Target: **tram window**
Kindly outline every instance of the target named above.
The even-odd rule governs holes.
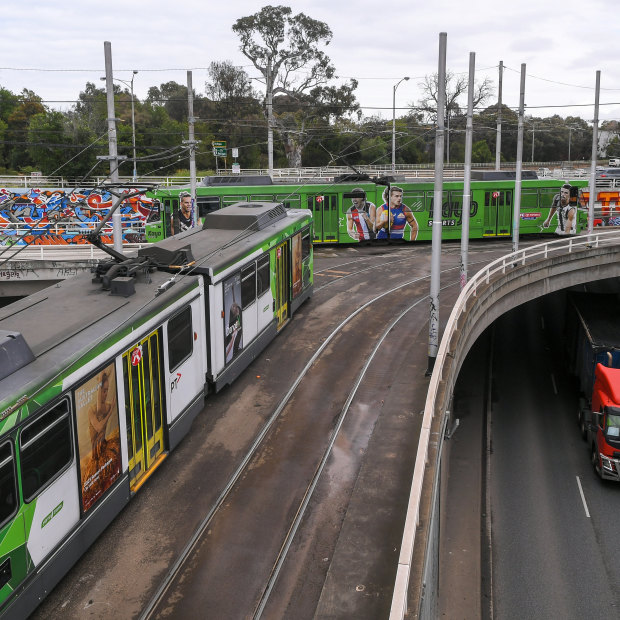
[[[231,195],[227,196],[224,196],[222,199],[224,206],[228,206],[232,204],[234,204],[238,202],[247,202],[247,195]]]
[[[241,272],[241,301],[242,309],[244,309],[255,301],[256,297],[256,264],[254,263],[243,268]]]
[[[538,193],[537,189],[532,189],[526,188],[522,190],[521,200],[521,204],[520,206],[521,210],[528,209],[538,209]]]
[[[485,194],[485,206],[511,206],[511,196],[510,192],[502,191],[498,191],[488,192],[488,190]]]
[[[170,319],[168,325],[169,372],[172,372],[184,361],[191,356],[193,349],[193,333],[191,311],[191,307],[188,306],[175,316]]]
[[[198,209],[200,218],[205,217],[209,213],[220,209],[220,198],[217,196],[198,196],[197,201]]]
[[[147,218],[147,222],[151,222],[160,221],[161,216],[160,214],[161,208],[161,204],[159,200],[154,200],[152,204]]]
[[[17,496],[17,489],[15,467],[15,459],[13,453],[11,441],[6,441],[0,448],[0,528],[16,513],[18,503]]]
[[[23,498],[26,502],[30,501],[71,461],[72,455],[69,405],[67,400],[63,400],[31,424],[24,428],[20,437],[20,460]]]
[[[273,194],[259,194],[257,195],[251,195],[250,197],[250,201],[255,202],[270,202],[274,201],[274,197]]]
[[[302,241],[302,260],[305,260],[310,254],[311,247],[311,243],[309,229],[307,229],[303,232]]]
[[[424,192],[418,192],[410,193],[408,192],[403,195],[403,203],[405,204],[410,208],[412,212],[419,212],[424,211]]]
[[[269,259],[269,255],[265,255],[257,261],[257,297],[261,297],[265,293],[270,290],[270,278]]]
[[[285,208],[289,208],[296,209],[300,208],[301,202],[301,198],[299,194],[291,194],[284,197],[279,195],[278,199],[281,199],[283,204]]]
[[[551,207],[552,206],[555,195],[559,193],[559,188],[539,188],[539,192],[540,202],[539,208]]]

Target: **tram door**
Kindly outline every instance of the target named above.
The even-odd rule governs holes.
[[[508,189],[484,191],[484,213],[483,236],[506,236],[510,235],[512,220],[513,192]]]
[[[308,209],[312,210],[313,218],[313,226],[314,230],[313,237],[313,241],[318,242],[338,242],[338,194],[325,194],[317,196],[308,196]]]
[[[276,261],[275,265],[276,279],[276,299],[275,299],[277,322],[277,328],[280,329],[286,322],[289,316],[289,302],[290,262],[288,242],[285,242],[276,247]]]
[[[163,457],[164,444],[163,427],[162,369],[161,330],[156,330],[123,354],[123,377],[124,381],[126,425],[129,465],[130,489],[135,492],[148,476],[146,476]]]

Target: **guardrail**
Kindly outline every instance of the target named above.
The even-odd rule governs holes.
[[[61,223],[50,225],[28,226],[22,222],[16,223],[10,222],[5,224],[0,224],[0,248],[14,245],[18,245],[18,240],[24,240],[24,244],[32,242],[32,238],[37,239],[44,245],[59,245],[63,246],[76,245],[82,245],[69,241],[73,237],[84,237],[96,229],[98,222],[81,224]],[[122,222],[123,244],[146,240],[144,224],[139,225],[129,222]],[[113,224],[110,220],[100,231],[101,236],[113,237]]]
[[[481,289],[516,267],[534,263],[554,256],[570,254],[579,250],[599,248],[605,246],[620,246],[620,229],[556,240],[528,247],[495,260],[478,272],[467,282],[454,305],[443,333],[429,385],[416,457],[392,600],[390,620],[403,620],[407,611],[407,601],[418,526],[420,522],[420,509],[433,423],[437,421],[436,414],[441,415],[441,422],[434,427],[443,430],[447,415],[446,406],[449,399],[445,397],[447,391],[451,393],[458,369],[447,363],[454,360],[458,339],[463,333],[459,331],[459,320],[467,311],[471,311],[471,305]],[[439,466],[443,436],[441,431],[435,455],[437,471]],[[438,480],[435,476],[432,488],[432,496],[436,495]],[[427,548],[423,556],[426,574],[426,565],[430,560]],[[430,584],[425,584],[427,591],[431,590]],[[433,524],[427,524],[429,531]],[[419,551],[415,557],[421,558]],[[420,617],[427,617],[422,612]],[[431,520],[437,516],[433,514]]]
[[[14,246],[6,247],[0,246],[0,265],[4,262],[37,261],[75,261],[95,259],[109,258],[109,255],[104,251],[90,244],[75,244],[73,245],[49,245],[27,246]],[[127,243],[123,245],[122,251],[125,252],[136,250],[149,245],[148,243]]]
[[[101,186],[109,183],[109,176],[99,176],[86,179],[74,177],[34,175],[0,175],[0,187],[17,188],[53,187],[58,188],[80,187],[84,188]],[[355,172],[348,166],[321,166],[323,167],[273,168],[273,180],[299,177],[306,179],[311,178],[332,177]],[[132,176],[123,176],[118,178],[120,183],[129,187],[143,183],[155,183],[161,186],[190,186],[191,176],[149,176],[139,177],[135,183]],[[580,169],[576,171],[571,167],[575,163],[555,161],[557,162],[532,162],[523,165],[524,169],[549,169],[549,176],[556,175],[563,178],[570,176],[585,176]],[[428,164],[395,164],[395,174],[415,177],[434,175],[434,168]],[[391,164],[355,166],[357,171],[374,176],[388,175],[393,173]],[[233,176],[246,175],[269,176],[269,170],[245,168],[234,174],[231,169],[218,170],[217,174]],[[444,176],[462,176],[464,168],[463,163],[444,163]],[[489,170],[495,169],[494,163],[479,164],[473,163],[472,169]],[[516,170],[516,162],[503,162],[502,170]],[[202,177],[198,177],[197,184],[202,183]]]

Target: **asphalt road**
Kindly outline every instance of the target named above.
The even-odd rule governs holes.
[[[490,487],[491,491],[492,539],[493,617],[501,619],[522,618],[553,619],[620,618],[620,523],[618,516],[620,505],[620,489],[617,485],[599,480],[591,468],[585,443],[581,440],[576,423],[577,389],[568,376],[561,338],[564,303],[561,295],[554,295],[518,308],[498,321],[493,336],[493,359]]]

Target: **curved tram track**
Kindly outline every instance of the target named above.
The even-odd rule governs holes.
[[[49,618],[87,615],[92,618],[122,617],[167,618],[206,617],[220,618],[325,617],[363,608],[367,618],[387,616],[413,460],[398,457],[411,452],[419,431],[426,384],[427,348],[418,343],[427,341],[430,245],[380,253],[360,250],[357,257],[336,250],[334,261],[316,250],[315,294],[287,328],[231,387],[209,399],[190,436],[85,556],[32,617]],[[442,323],[458,293],[458,248],[449,245],[444,252]],[[485,263],[505,252],[506,243],[497,249],[481,243]]]

